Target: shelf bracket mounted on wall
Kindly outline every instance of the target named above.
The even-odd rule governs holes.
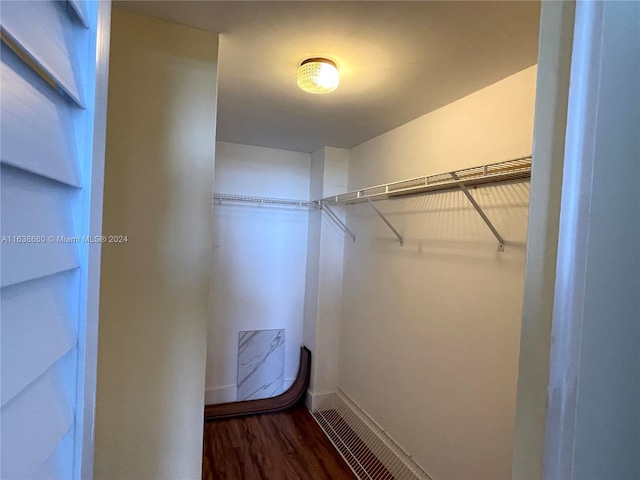
[[[355,243],[356,238],[354,233],[348,228],[330,208],[321,201],[318,201],[320,206],[327,214],[332,221],[346,234],[351,237]]]
[[[457,185],[463,192],[467,198],[481,217],[485,223],[499,242],[498,251],[504,251],[505,242],[503,238],[496,229],[486,215],[480,206],[477,202],[473,197],[464,183],[459,181],[459,176],[454,172],[449,173],[453,179],[459,182]]]
[[[316,201],[316,205],[323,208],[329,213],[327,205],[343,204],[347,205],[368,202],[371,206],[393,232],[403,246],[403,238],[384,215],[372,204],[377,200],[384,200],[411,195],[419,195],[436,192],[461,189],[493,234],[499,243],[498,250],[504,251],[505,241],[468,190],[469,186],[496,184],[500,182],[525,180],[531,177],[532,155],[527,155],[509,160],[433,175],[412,178],[364,188],[324,198]],[[355,240],[355,235],[349,231],[344,223],[338,220],[334,213],[332,219]]]
[[[375,207],[371,200],[367,197],[367,202],[380,217],[391,230],[399,240],[400,246],[403,246],[403,238],[400,234],[393,226],[385,216],[379,209]]]

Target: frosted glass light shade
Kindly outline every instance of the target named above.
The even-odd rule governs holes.
[[[336,89],[339,83],[339,73],[336,64],[330,60],[323,58],[312,58],[304,61],[298,69],[297,74],[297,84],[303,91],[314,94],[326,94]]]

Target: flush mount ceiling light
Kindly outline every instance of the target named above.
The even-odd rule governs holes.
[[[303,91],[314,94],[325,94],[331,92],[336,89],[339,83],[339,75],[337,65],[331,60],[324,58],[310,58],[303,61],[297,72],[297,84]]]

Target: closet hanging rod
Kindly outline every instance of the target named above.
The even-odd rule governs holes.
[[[365,188],[321,199],[319,202],[326,204],[348,204],[387,199],[399,196],[422,194],[440,190],[456,189],[463,185],[467,187],[484,184],[495,183],[512,180],[523,180],[529,178],[531,174],[532,157],[529,155],[509,160],[450,172],[413,178]]]
[[[299,200],[276,198],[253,196],[228,194],[214,193],[212,198],[217,201],[224,201],[247,202],[257,204],[265,204],[276,205],[304,207],[319,208],[319,205],[315,202],[303,200]]]

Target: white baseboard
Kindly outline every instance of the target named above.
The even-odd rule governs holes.
[[[230,385],[228,386],[219,387],[213,388],[207,388],[205,391],[205,405],[214,404],[230,402],[236,401],[237,397],[237,385]]]
[[[205,405],[232,402],[237,400],[237,385],[229,385],[227,386],[208,388],[205,391]],[[294,378],[284,379],[284,392],[293,384]]]
[[[307,390],[305,400],[305,404],[310,411],[312,413],[316,411],[321,403],[329,396],[334,392],[313,393],[309,390]]]

